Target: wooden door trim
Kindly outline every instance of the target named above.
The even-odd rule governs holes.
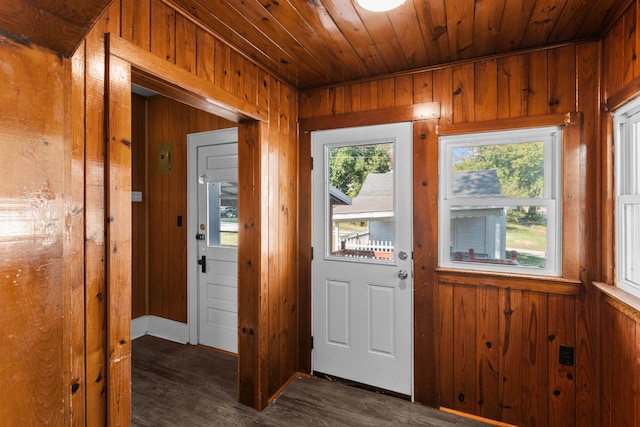
[[[154,54],[131,43],[119,37],[110,35],[110,53],[115,56],[130,63],[132,67],[132,74],[135,82],[168,97],[232,121],[237,122],[256,120],[268,122],[269,116],[268,111],[213,84],[174,64],[170,63]]]
[[[105,134],[105,226],[108,234],[105,244],[106,270],[105,274],[107,310],[105,342],[107,370],[107,420],[109,425],[129,425],[131,413],[131,345],[130,341],[131,301],[131,214],[130,210],[131,168],[130,148],[131,140],[131,83],[140,69],[155,82],[161,82],[161,87],[173,87],[173,92],[161,94],[171,97],[181,93],[194,99],[206,92],[210,96],[220,95],[220,99],[207,100],[208,105],[220,107],[208,111],[234,118],[234,122],[249,121],[246,125],[239,125],[239,148],[246,145],[245,154],[251,153],[252,159],[238,179],[246,179],[238,184],[254,190],[261,185],[254,181],[260,177],[259,166],[261,143],[266,134],[268,115],[252,105],[254,113],[249,114],[239,108],[249,109],[246,102],[238,102],[238,98],[216,88],[208,92],[202,88],[213,88],[210,84],[184,70],[175,73],[176,67],[160,59],[151,59],[148,53],[117,37],[105,33]],[[259,284],[266,285],[266,280],[261,275],[262,258],[268,254],[261,249],[260,226],[261,206],[254,203],[252,212],[245,208],[246,214],[251,217],[252,233],[244,232],[245,249],[239,248],[238,259],[248,260],[248,270],[239,270],[238,293],[244,292],[246,304],[238,306],[239,325],[243,325],[243,332],[239,337],[238,355],[239,377],[239,401],[260,410],[268,404],[268,377],[265,353],[267,329],[259,327],[266,324],[266,298],[259,297],[267,293],[266,289],[254,290]],[[254,199],[248,191],[241,202],[248,206]],[[171,81],[162,80],[169,75]],[[228,106],[227,101],[235,103]]]

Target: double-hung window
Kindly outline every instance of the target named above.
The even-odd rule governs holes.
[[[440,177],[439,200],[439,263],[441,267],[555,276],[561,275],[561,235],[560,176],[562,131],[558,126],[517,130],[445,136],[439,139]]]
[[[616,229],[616,250],[617,286],[640,297],[640,101],[635,101],[618,111],[615,116],[614,138],[616,203],[615,219]]]

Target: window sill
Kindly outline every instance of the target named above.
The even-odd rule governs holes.
[[[635,321],[640,323],[640,298],[626,291],[622,290],[616,286],[600,282],[593,282],[593,286],[602,292],[607,298],[605,298],[606,302],[613,306],[615,308],[633,318]]]
[[[458,285],[483,286],[539,292],[561,295],[578,295],[581,283],[577,280],[573,280],[557,277],[520,275],[503,273],[480,272],[473,270],[465,270],[438,268],[437,271],[439,278],[439,282]]]

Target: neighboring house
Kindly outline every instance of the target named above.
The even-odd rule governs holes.
[[[451,253],[458,253],[461,259],[468,260],[469,250],[473,249],[477,258],[499,259],[503,258],[506,250],[506,213],[504,207],[478,207],[458,209],[452,212],[451,231]],[[349,236],[363,240],[387,242],[393,242],[393,172],[386,173],[372,173],[368,174],[358,195],[354,197],[350,205],[335,206],[333,210],[333,220],[337,222],[352,221],[368,222],[368,235]],[[495,169],[486,171],[454,171],[453,193],[457,196],[471,196],[502,197],[499,180]]]
[[[460,260],[468,260],[471,249],[477,258],[500,259],[504,258],[506,249],[506,212],[504,207],[483,207],[456,208],[451,213],[451,255]],[[458,197],[477,196],[500,198],[504,197],[501,191],[499,179],[495,170],[488,170],[484,171],[453,171],[453,194]]]
[[[334,206],[334,211],[333,220],[337,222],[368,222],[368,235],[364,240],[393,242],[393,172],[386,173],[369,173],[366,177],[364,182],[357,196],[353,198],[351,205]],[[359,234],[358,238],[364,237]]]

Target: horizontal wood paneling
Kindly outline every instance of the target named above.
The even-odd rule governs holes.
[[[581,419],[592,425],[597,417],[597,385],[595,356],[590,346],[594,323],[591,298],[581,290],[586,284],[580,274],[596,251],[589,248],[590,238],[585,227],[594,220],[584,209],[586,201],[596,199],[598,193],[578,183],[584,180],[597,181],[596,169],[588,170],[587,165],[597,165],[598,96],[599,44],[587,43],[466,62],[394,77],[393,90],[389,90],[389,78],[346,84],[302,92],[300,96],[300,115],[302,124],[333,115],[377,113],[380,108],[392,108],[411,100],[426,100],[440,104],[440,119],[414,122],[414,228],[415,396],[418,401],[432,405],[439,405],[519,425],[574,425],[579,410]],[[509,279],[437,270],[437,186],[438,124],[444,133],[475,131],[535,125],[538,116],[542,125],[556,119],[556,124],[575,123],[567,127],[563,164],[566,176],[564,185],[566,222],[564,231],[565,247],[563,251],[563,279],[556,281],[514,278],[511,287]],[[575,367],[559,365],[559,346],[579,347]],[[579,393],[576,383],[577,374],[582,380]],[[580,111],[568,117],[562,113]]]

